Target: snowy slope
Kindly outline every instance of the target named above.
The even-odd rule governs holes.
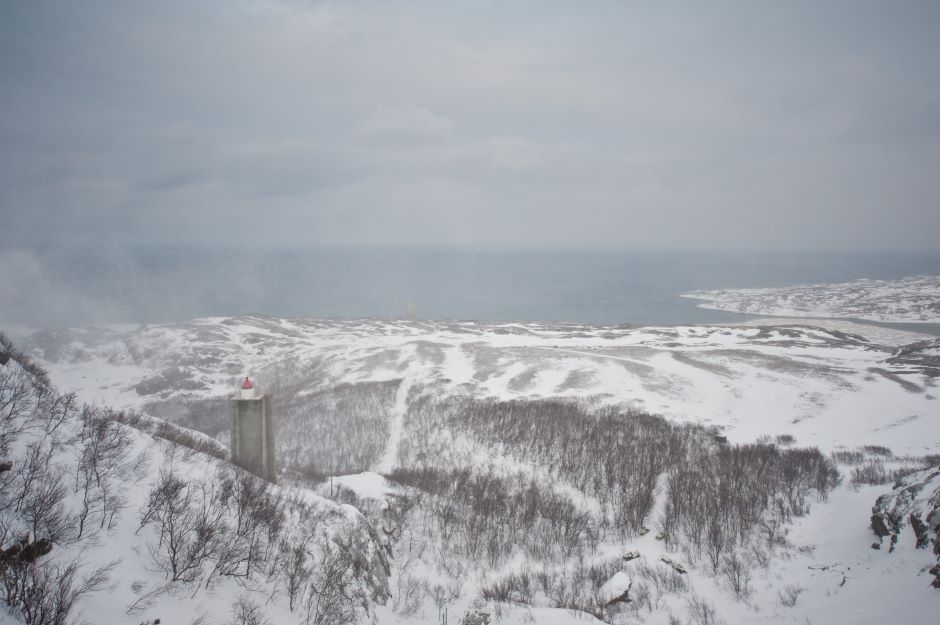
[[[932,418],[937,414],[935,379],[888,361],[896,348],[844,331],[803,326],[622,328],[616,327],[385,321],[378,320],[340,321],[238,317],[141,328],[122,333],[95,329],[35,335],[25,344],[63,388],[77,391],[84,400],[119,407],[139,407],[150,401],[224,396],[244,373],[274,382],[276,377],[301,376],[308,392],[350,382],[407,380],[404,384],[439,383],[452,391],[499,397],[598,397],[609,403],[627,402],[677,420],[692,420],[718,426],[734,441],[751,441],[763,435],[791,434],[799,441],[828,449],[878,443],[905,453],[919,454],[940,448],[940,432]],[[881,342],[893,335],[911,343],[924,336],[877,329]],[[841,322],[842,330],[867,333],[866,326]],[[398,393],[398,415],[407,389]],[[390,457],[384,457],[380,466],[390,468]]]
[[[747,443],[766,437],[846,454],[870,445],[891,448],[887,469],[911,466],[926,454],[940,454],[940,428],[934,355],[937,341],[921,335],[832,320],[817,327],[795,324],[631,328],[557,324],[287,319],[254,316],[212,319],[120,330],[93,328],[32,335],[26,346],[49,368],[53,380],[87,400],[117,406],[166,410],[224,397],[243,374],[252,375],[271,388],[281,389],[282,419],[277,448],[289,449],[304,437],[297,424],[315,425],[329,409],[341,420],[329,422],[344,437],[342,418],[362,397],[336,392],[337,388],[368,389],[370,422],[362,421],[378,446],[354,475],[335,478],[333,486],[371,518],[380,519],[401,488],[374,472],[387,473],[415,454],[402,434],[411,426],[423,397],[492,397],[532,401],[549,397],[574,399],[593,407],[630,405],[680,422],[689,421],[714,426],[732,442]],[[740,599],[706,565],[686,561],[682,552],[669,551],[653,532],[636,536],[609,535],[587,560],[600,567],[630,550],[640,555],[619,568],[634,581],[633,593],[667,571],[663,555],[688,569],[676,591],[651,595],[651,611],[610,613],[623,622],[667,622],[670,614],[691,622],[704,597],[728,623],[880,623],[902,615],[905,623],[933,623],[940,608],[940,593],[927,588],[930,554],[902,538],[894,553],[869,548],[875,537],[868,523],[872,504],[890,485],[853,484],[850,476],[856,465],[842,463],[843,483],[784,529],[785,539],[766,566],[753,563],[748,596]],[[533,563],[516,558],[496,570],[439,571],[425,557],[406,563],[400,556],[392,562],[392,602],[376,611],[380,623],[439,623],[438,608],[429,598],[411,613],[396,600],[414,579],[461,585],[456,598],[440,600],[453,622],[469,610],[500,611],[501,622],[574,623],[586,615],[549,608],[551,598],[536,594],[531,607],[510,603],[479,602],[476,595],[505,575],[536,566],[572,571],[577,562]],[[520,473],[544,480],[551,475],[545,469],[444,430],[437,435],[459,458],[502,475]],[[586,510],[597,509],[598,504],[561,481],[551,486]],[[311,402],[311,413],[287,413],[288,392],[293,406]],[[660,481],[652,526],[662,508],[665,485]],[[318,487],[320,495],[331,496],[329,480]],[[226,442],[225,431],[206,430]],[[792,604],[782,594],[795,594]]]
[[[301,550],[310,580],[318,575],[323,547],[362,558],[354,575],[349,568],[345,590],[354,608],[364,613],[385,602],[388,590],[383,546],[360,512],[302,489],[270,486],[220,460],[113,420],[108,412],[88,409],[49,385],[38,371],[22,365],[18,355],[0,341],[0,482],[5,490],[0,497],[0,548],[11,549],[22,539],[32,543],[51,537],[51,551],[35,562],[39,575],[55,575],[76,563],[75,588],[102,566],[107,574],[94,592],[80,596],[68,622],[111,623],[229,623],[233,603],[240,598],[261,606],[273,623],[302,623],[302,608],[290,611],[275,554],[283,546]],[[171,580],[167,566],[170,542],[160,539],[159,523],[146,521],[145,511],[154,501],[155,486],[167,475],[173,475],[192,497],[191,503],[217,520],[210,528],[224,528],[214,544],[211,532],[200,533],[198,540],[173,542],[181,554],[194,545],[238,545],[235,525],[252,522],[248,516],[230,518],[234,500],[199,498],[206,491],[219,498],[247,492],[267,493],[270,513],[254,538],[256,568],[254,572],[240,564],[227,573],[212,575],[213,555],[192,569],[192,579]],[[20,622],[4,609],[16,568],[0,561],[5,583],[0,606],[0,622]],[[108,440],[116,442],[109,452],[100,452]],[[144,430],[153,429],[153,419],[143,419]],[[26,494],[17,504],[17,492]]]

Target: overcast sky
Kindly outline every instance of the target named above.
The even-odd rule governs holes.
[[[739,2],[733,3],[488,1],[444,2],[252,0],[64,1],[3,1],[0,11],[0,247],[166,243],[221,244],[248,238],[258,245],[386,245],[656,248],[908,249],[936,252],[940,217],[940,2]]]

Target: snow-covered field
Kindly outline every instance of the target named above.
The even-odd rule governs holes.
[[[772,288],[724,289],[693,291],[682,296],[707,301],[699,307],[732,312],[777,316],[825,318],[830,317],[886,322],[913,323],[940,323],[940,276],[916,276],[892,281],[864,279],[844,283],[804,285]]]
[[[896,460],[940,453],[937,341],[927,336],[842,321],[828,321],[821,327],[769,321],[762,325],[629,328],[562,324],[290,319],[248,316],[133,328],[92,328],[34,334],[22,345],[50,371],[50,378],[64,390],[76,390],[81,399],[125,409],[225,397],[246,374],[275,389],[288,381],[296,397],[313,396],[338,386],[380,382],[398,385],[389,396],[383,446],[361,473],[337,477],[333,482],[378,506],[399,488],[377,473],[387,474],[400,464],[416,392],[424,387],[442,396],[509,399],[574,398],[592,406],[627,405],[677,421],[710,425],[735,444],[774,439],[821,449],[826,454],[872,446],[888,447]],[[847,479],[851,466],[840,466],[846,477],[825,501],[813,501],[809,514],[794,520],[783,555],[754,570],[750,595],[740,601],[704,566],[687,564],[689,591],[681,598],[669,596],[645,621],[666,623],[669,614],[685,615],[689,596],[705,596],[728,623],[935,623],[940,609],[940,592],[930,588],[926,569],[937,559],[914,545],[909,531],[893,553],[869,548],[875,537],[868,523],[872,504],[890,485],[853,487]],[[610,555],[636,550],[641,558],[622,567],[634,579],[637,562],[655,565],[662,556],[678,557],[652,534],[605,540],[598,553]],[[500,623],[576,623],[586,617],[563,610],[502,604]],[[476,590],[493,577],[522,565],[517,561],[504,569],[464,576],[461,597],[448,604],[453,623],[470,607]],[[440,623],[438,611],[430,601],[406,617],[390,604],[376,613],[379,623]],[[536,471],[480,447],[470,447],[481,464]],[[421,561],[415,569],[433,579],[444,575]],[[799,595],[790,606],[780,595],[787,588]],[[279,435],[278,446],[288,446],[297,432]],[[658,485],[656,510],[661,509],[665,486]],[[925,344],[899,351],[899,346],[927,340]],[[318,492],[327,496],[332,486],[327,481]],[[454,448],[469,444],[457,435]],[[209,432],[226,442],[225,432]],[[597,505],[581,497],[581,506]]]
[[[272,379],[289,371],[317,370],[308,390],[364,381],[405,380],[404,384],[437,383],[453,392],[504,398],[582,397],[610,403],[626,403],[677,420],[689,420],[719,426],[732,441],[748,442],[764,435],[792,434],[800,443],[831,449],[878,443],[903,453],[920,454],[940,449],[936,380],[887,362],[898,345],[931,337],[843,322],[831,322],[828,329],[800,325],[651,327],[637,328],[514,323],[500,324],[368,320],[348,321],[238,317],[205,319],[119,332],[103,328],[36,334],[26,345],[64,389],[77,390],[83,399],[119,408],[136,408],[151,400],[227,395],[242,375]],[[389,469],[392,463],[385,457],[380,468]]]

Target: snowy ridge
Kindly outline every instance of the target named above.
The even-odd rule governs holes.
[[[689,298],[707,300],[698,307],[733,312],[788,317],[847,318],[883,322],[940,323],[940,276],[915,276],[893,281],[863,279],[845,283],[805,285],[772,288],[722,289],[694,291],[681,295]]]

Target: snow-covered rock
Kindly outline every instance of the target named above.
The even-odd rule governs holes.
[[[871,527],[879,539],[873,546],[879,549],[883,539],[890,536],[890,551],[893,551],[906,525],[910,523],[917,549],[931,548],[938,557],[938,565],[930,571],[936,576],[933,582],[934,587],[940,588],[940,466],[913,473],[901,479],[892,491],[880,496],[872,509]]]
[[[632,578],[626,573],[620,570],[604,583],[597,591],[597,598],[600,605],[605,607],[614,603],[629,601],[628,597],[629,591],[632,585]]]

